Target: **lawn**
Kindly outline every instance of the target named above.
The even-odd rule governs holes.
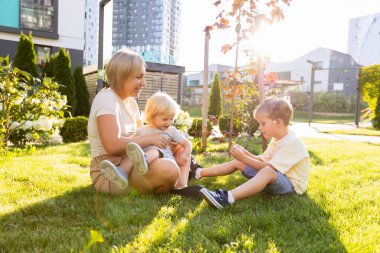
[[[127,252],[379,252],[380,230],[379,220],[380,208],[380,155],[380,145],[342,141],[304,139],[311,156],[312,167],[308,193],[302,196],[273,196],[262,193],[222,210],[213,209],[203,201],[192,200],[168,194],[160,196],[147,195],[141,196],[134,192],[127,196],[113,196],[96,193],[91,186],[89,175],[90,152],[88,143],[79,143],[26,150],[16,150],[0,161],[0,252]],[[209,178],[190,182],[190,184],[201,184],[210,188],[232,188],[244,182],[244,178],[237,173],[227,177]],[[212,143],[208,156],[196,155],[197,161],[204,165],[211,165],[229,160],[223,151],[228,145]],[[104,242],[90,245],[90,230],[96,231],[104,238]],[[257,144],[247,147],[257,153],[260,149]]]
[[[374,136],[380,136],[380,130],[375,129],[372,127],[368,127],[364,128],[358,128],[347,130],[334,130],[322,131],[323,133],[334,134],[342,134],[355,135]]]
[[[355,115],[353,114],[330,114],[314,112],[312,115],[312,122],[316,123],[335,124],[351,123],[355,122]],[[308,122],[308,112],[300,111],[294,111],[293,121],[300,122]]]

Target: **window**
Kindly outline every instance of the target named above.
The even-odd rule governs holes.
[[[54,7],[52,3],[53,0],[20,0],[20,27],[34,30],[50,32],[54,32]]]
[[[51,47],[39,45],[35,45],[35,48],[37,56],[37,64],[39,65],[43,65],[46,61],[46,59],[50,57],[51,53]]]

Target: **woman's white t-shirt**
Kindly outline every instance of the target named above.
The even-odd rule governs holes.
[[[115,115],[119,127],[119,131],[118,136],[128,137],[135,133],[138,127],[142,126],[142,123],[139,112],[139,109],[135,99],[131,97],[123,100],[110,88],[105,88],[100,91],[96,96],[92,104],[88,122],[88,135],[91,151],[91,156],[95,157],[107,154],[100,140],[97,122],[97,117],[101,115]]]

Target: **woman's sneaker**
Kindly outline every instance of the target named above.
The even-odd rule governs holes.
[[[128,157],[132,160],[134,168],[138,174],[143,175],[145,175],[147,173],[148,169],[148,165],[146,155],[139,145],[138,144],[134,142],[129,142],[131,143],[128,143],[126,152]]]
[[[103,160],[100,164],[100,170],[103,176],[114,184],[120,189],[124,189],[128,187],[128,177],[124,171],[119,167],[115,165],[111,162],[107,160]]]

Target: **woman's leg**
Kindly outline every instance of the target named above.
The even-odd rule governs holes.
[[[158,194],[167,192],[173,189],[175,185],[179,178],[180,172],[178,167],[174,160],[167,159],[162,159],[160,158],[153,161],[149,166],[147,174],[142,176],[138,174],[133,169],[129,176],[129,181],[130,185],[142,194],[147,193],[153,192]]]

